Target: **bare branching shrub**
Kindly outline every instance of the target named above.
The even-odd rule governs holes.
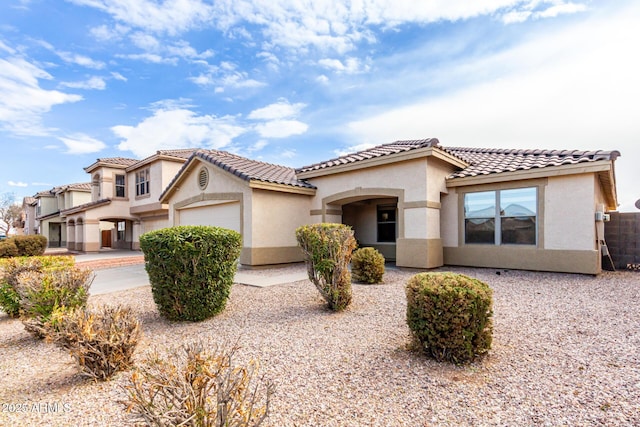
[[[239,348],[236,344],[228,351],[215,346],[211,351],[202,341],[175,349],[165,359],[156,351],[151,352],[131,376],[130,384],[125,387],[129,399],[124,403],[135,421],[157,426],[248,427],[259,426],[268,415],[270,401],[274,388],[270,381],[265,381],[263,377],[257,378],[258,364],[254,359],[246,366],[233,366],[233,357]]]
[[[117,372],[128,369],[133,366],[133,354],[141,336],[140,324],[138,320],[129,308],[113,307],[102,307],[102,309],[94,312],[81,309],[54,312],[48,324],[49,335],[47,338],[63,348],[68,350],[80,367],[83,375],[99,380],[106,380]]]
[[[296,237],[299,245],[303,250],[309,278],[314,284],[328,304],[329,308],[335,311],[340,311],[346,308],[351,302],[352,297],[351,280],[351,275],[348,268],[353,251],[357,245],[353,231],[350,227],[342,224],[324,223],[301,226],[296,230]]]
[[[89,294],[88,290],[95,276],[91,270],[73,266],[42,271],[34,270],[25,270],[17,276],[17,283],[16,290],[20,298],[21,313],[26,330],[43,339],[47,334],[45,326],[55,310],[69,310],[80,307],[85,307]]]

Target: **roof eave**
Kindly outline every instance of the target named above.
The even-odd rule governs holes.
[[[249,187],[254,189],[258,189],[281,192],[297,194],[314,196],[317,190],[314,188],[304,187],[292,185],[263,181],[255,179],[249,180]]]
[[[446,183],[446,187],[460,187],[484,184],[534,179],[555,176],[571,175],[589,173],[600,173],[612,170],[612,164],[610,160],[604,160],[585,163],[580,163],[567,165],[553,166],[523,170],[501,172],[465,177],[447,178]]]
[[[461,168],[468,167],[467,163],[437,147],[425,147],[391,154],[339,165],[306,171],[299,171],[296,174],[299,179],[305,179],[314,178],[336,174],[385,165],[433,156]]]

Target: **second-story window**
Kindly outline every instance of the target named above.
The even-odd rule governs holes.
[[[123,175],[116,175],[115,178],[115,196],[118,197],[125,197],[125,176]]]
[[[149,191],[150,171],[148,167],[146,169],[136,172],[136,196],[140,196],[144,195],[149,194],[150,190]]]

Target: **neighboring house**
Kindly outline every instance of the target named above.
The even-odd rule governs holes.
[[[97,251],[101,248],[139,249],[139,235],[144,232],[168,226],[168,209],[158,201],[160,194],[194,150],[162,150],[143,160],[138,160],[120,157],[99,159],[84,170],[91,175],[91,198],[87,203],[66,209],[61,213],[65,216],[68,239],[67,246],[70,250],[87,251]]]
[[[192,154],[160,197],[161,206],[168,206],[168,225],[196,224],[222,226],[242,232],[243,246],[240,262],[251,266],[299,261],[303,258],[295,240],[295,229],[304,223],[335,222],[351,225],[361,246],[373,246],[399,266],[425,268],[454,265],[570,272],[595,274],[601,271],[601,246],[603,242],[603,214],[617,208],[614,162],[619,155],[617,151],[570,151],[455,148],[441,147],[437,139],[394,142],[297,169],[260,162],[217,150],[200,150]]]
[[[48,190],[37,193],[34,197],[34,201],[27,205],[35,207],[35,217],[33,228],[29,225],[30,230],[28,234],[40,234],[46,237],[48,241],[48,247],[65,247],[67,244],[67,230],[65,222],[64,210],[70,207],[87,202],[91,199],[91,188],[90,183],[76,183],[73,184],[58,186]],[[33,211],[28,208],[25,213],[26,221],[30,224],[31,220],[30,215]]]
[[[23,212],[24,223],[23,234],[27,235],[30,234],[37,234],[36,223],[36,210],[37,200],[33,197],[24,197],[22,206]]]

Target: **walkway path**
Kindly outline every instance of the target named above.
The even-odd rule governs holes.
[[[120,291],[149,285],[148,277],[144,267],[144,256],[139,251],[117,250],[108,250],[95,253],[70,253],[65,250],[47,250],[46,255],[73,255],[78,266],[93,269],[96,276],[89,292],[94,295]],[[258,287],[265,287],[294,282],[308,279],[304,263],[270,268],[248,268],[240,266],[234,278],[234,283]]]

